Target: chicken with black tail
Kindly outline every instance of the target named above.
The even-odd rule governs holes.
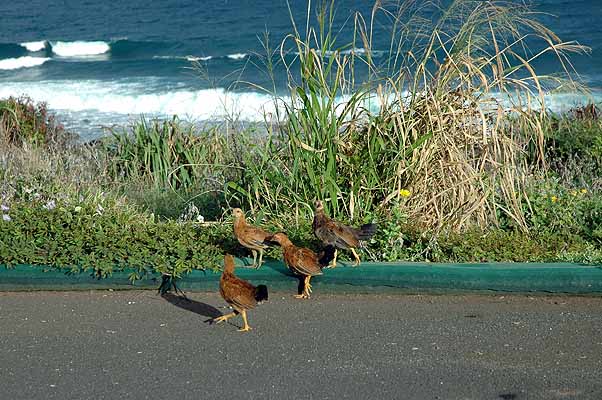
[[[242,316],[244,326],[238,330],[244,332],[251,330],[247,320],[247,311],[254,308],[256,305],[268,300],[268,288],[264,285],[255,286],[248,282],[239,278],[234,275],[234,259],[232,255],[226,254],[224,260],[224,267],[220,281],[219,291],[224,300],[232,307],[234,311],[228,314],[217,317],[212,320],[213,323],[219,323],[227,320],[239,314]]]

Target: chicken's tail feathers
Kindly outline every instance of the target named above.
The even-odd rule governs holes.
[[[266,285],[259,285],[256,287],[255,294],[255,300],[258,302],[267,301],[268,299],[268,289]]]
[[[359,228],[358,239],[361,241],[369,240],[376,232],[378,228],[378,225],[374,223],[373,223],[363,225]]]
[[[318,255],[318,260],[321,267],[323,268],[329,265],[334,258],[336,250],[336,247],[332,245],[327,245]]]

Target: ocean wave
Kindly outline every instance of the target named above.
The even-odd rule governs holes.
[[[103,56],[106,60],[108,56],[112,59],[166,59],[185,60],[193,62],[220,59],[241,60],[251,56],[247,53],[241,52],[229,54],[197,55],[193,54],[172,54],[173,50],[181,48],[182,44],[177,42],[153,41],[137,41],[124,38],[115,38],[110,40],[97,40],[89,41],[81,40],[67,41],[47,39],[18,43],[0,43],[0,58],[12,58],[24,56],[30,53],[45,52],[47,57],[68,58],[74,58],[76,62],[78,58],[90,58],[94,56]]]
[[[187,56],[184,58],[188,61],[194,62],[197,61],[205,61],[209,60],[213,58],[212,56]]]
[[[152,59],[177,59],[186,60],[192,62],[201,61],[205,61],[209,60],[213,58],[212,56],[194,56],[190,55],[184,56],[162,56],[156,55],[152,57],[154,58]]]
[[[52,109],[72,112],[91,111],[120,115],[147,115],[166,116],[177,115],[198,120],[219,120],[232,115],[247,121],[264,121],[264,115],[273,115],[278,111],[271,95],[257,92],[232,92],[221,88],[211,89],[186,89],[149,92],[149,82],[147,78],[136,81],[125,80],[113,81],[90,80],[86,81],[64,81],[6,82],[0,85],[0,99],[12,96],[28,95],[35,100],[46,102]],[[554,112],[562,112],[592,100],[580,94],[563,93],[546,96],[546,108]],[[374,112],[378,112],[378,101],[367,99],[366,108]],[[501,101],[501,106],[506,107],[503,95],[491,94]],[[593,96],[593,101],[602,101],[602,93],[597,93]],[[344,96],[337,99],[337,103],[343,103],[349,99]],[[286,102],[291,100],[285,96],[282,100]],[[281,101],[279,107],[283,105]]]
[[[59,56],[66,57],[72,57],[96,55],[104,54],[110,51],[111,47],[107,42],[101,41],[80,41],[66,42],[58,41],[56,42],[50,42],[51,48],[53,53]]]
[[[41,65],[51,59],[44,57],[39,57],[23,56],[25,57],[12,58],[4,59],[0,60],[0,70],[12,70],[22,68],[28,68],[37,66]]]
[[[359,55],[367,53],[365,52],[367,51],[363,48],[351,48],[353,49],[349,49],[340,51],[341,54],[357,54]],[[328,52],[327,50],[327,53],[331,53],[332,55],[332,51]]]
[[[228,58],[232,59],[237,60],[243,59],[249,55],[246,53],[235,53],[233,54],[228,54],[227,57]]]
[[[209,120],[222,119],[229,115],[235,115],[243,120],[252,121],[262,121],[264,113],[275,113],[275,107],[271,96],[255,92],[230,92],[224,89],[179,90],[166,92],[145,93],[146,84],[142,82],[133,83],[123,82],[109,82],[95,80],[91,81],[53,81],[4,83],[0,88],[0,99],[12,96],[27,95],[37,101],[46,102],[50,108],[58,110],[80,111],[93,110],[105,113],[132,115],[142,114],[167,116],[176,115],[184,116],[199,120]]]
[[[354,48],[342,50],[328,50],[324,52],[324,57],[331,57],[336,54],[349,55],[363,55],[369,52],[364,48]],[[373,57],[381,57],[387,53],[382,50],[371,50],[369,54]],[[321,50],[317,49],[315,53],[322,54]],[[299,52],[294,52],[295,55],[299,55]]]
[[[20,43],[20,47],[21,46],[25,48],[30,52],[36,52],[40,51],[45,50],[47,43],[46,41],[31,41],[33,42],[28,42]]]

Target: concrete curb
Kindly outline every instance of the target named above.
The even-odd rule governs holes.
[[[343,264],[336,268],[324,270],[324,275],[311,279],[315,293],[361,293],[410,292],[415,293],[482,292],[546,293],[569,294],[593,294],[602,295],[602,267],[563,263],[505,263],[471,264],[407,263],[365,263],[356,268]],[[131,270],[114,272],[110,278],[97,279],[87,274],[68,274],[57,269],[26,265],[20,265],[10,269],[0,266],[0,291],[117,289],[157,289],[160,279],[159,275],[149,276],[132,284],[128,278]],[[258,270],[243,267],[243,260],[238,259],[236,272],[238,276],[255,284],[266,284],[271,290],[296,292],[299,282],[280,261],[268,261]],[[209,271],[194,271],[179,281],[179,287],[186,291],[217,291],[220,274]]]

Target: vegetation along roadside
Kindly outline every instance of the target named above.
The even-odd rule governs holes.
[[[321,200],[329,215],[355,226],[377,221],[380,226],[361,259],[377,261],[568,261],[598,264],[602,258],[602,204],[600,170],[602,159],[602,119],[595,103],[558,115],[546,110],[545,93],[566,90],[587,93],[568,69],[555,76],[538,75],[534,66],[538,57],[557,57],[561,70],[570,53],[588,51],[575,42],[564,42],[539,22],[528,7],[499,1],[460,0],[435,13],[436,18],[426,20],[416,2],[402,2],[394,9],[375,6],[372,14],[387,13],[393,55],[382,62],[371,56],[372,21],[357,15],[352,22],[356,31],[352,43],[338,43],[332,24],[333,2],[323,2],[316,17],[306,21],[309,30],[301,34],[293,20],[292,33],[274,50],[266,35],[264,67],[268,75],[273,62],[288,62],[283,52],[295,52],[299,56],[288,66],[289,94],[272,93],[278,114],[264,124],[243,124],[233,119],[202,127],[179,119],[153,120],[142,118],[94,143],[80,144],[43,105],[24,97],[0,100],[0,264],[32,264],[106,276],[116,269],[133,268],[132,280],[155,271],[179,276],[193,269],[218,269],[225,253],[247,254],[232,236],[231,207],[246,209],[250,221],[272,231],[286,230],[294,243],[312,248],[318,244],[311,231],[313,200]],[[368,80],[357,83],[355,73],[359,67],[369,70]],[[277,257],[278,249],[269,249],[265,257]]]

